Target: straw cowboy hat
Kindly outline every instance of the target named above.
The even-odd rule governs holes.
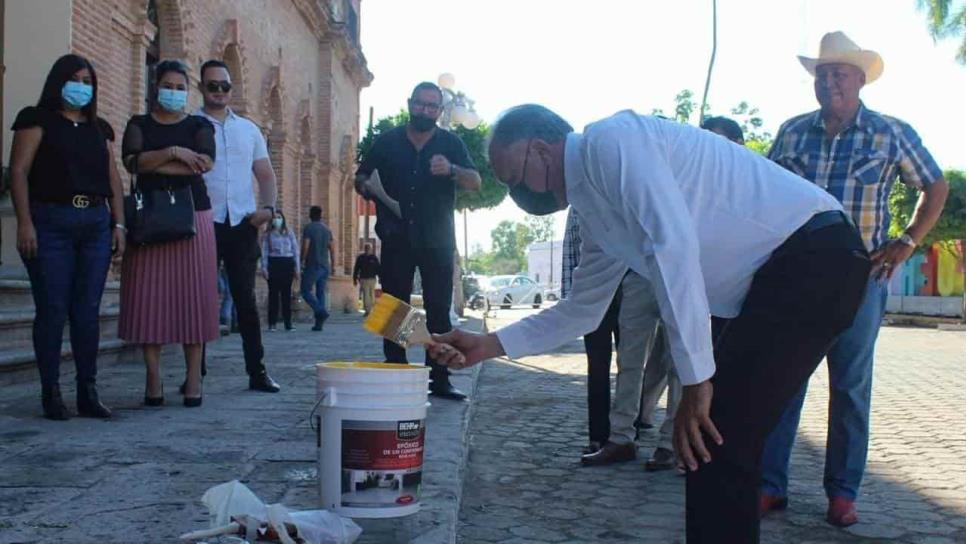
[[[821,41],[819,54],[818,58],[798,57],[800,61],[807,71],[814,76],[817,67],[824,64],[841,63],[852,65],[861,69],[865,74],[867,84],[872,83],[881,76],[884,68],[883,60],[877,52],[862,49],[841,31],[836,31],[824,35]]]

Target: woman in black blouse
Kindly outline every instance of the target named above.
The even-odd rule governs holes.
[[[184,114],[189,82],[185,67],[178,61],[165,61],[156,66],[156,94],[150,114],[131,117],[125,131],[122,147],[123,162],[128,169],[137,174],[139,187],[143,190],[191,187],[195,211],[195,236],[189,239],[153,245],[130,247],[122,266],[119,335],[123,340],[142,345],[147,369],[145,404],[159,407],[164,401],[160,369],[161,346],[165,344],[182,344],[187,366],[184,395],[184,406],[201,406],[201,363],[203,345],[219,337],[216,251],[211,207],[202,175],[211,168],[215,154],[214,127],[203,117]]]
[[[33,329],[33,343],[41,379],[44,416],[50,419],[65,420],[71,416],[63,402],[59,387],[59,368],[65,322],[69,320],[71,348],[76,367],[78,413],[83,416],[105,418],[112,414],[99,400],[95,384],[99,332],[99,309],[112,252],[119,258],[124,251],[123,194],[110,143],[115,138],[111,127],[97,115],[98,84],[95,70],[87,60],[77,55],[65,55],[58,59],[50,70],[37,106],[24,108],[15,119],[11,162],[12,192],[18,227],[17,246],[29,274],[36,311]]]

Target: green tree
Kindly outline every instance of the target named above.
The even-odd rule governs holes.
[[[941,244],[958,255],[960,259],[965,281],[966,281],[966,255],[956,247],[955,240],[966,240],[966,172],[955,170],[948,170],[943,174],[949,185],[949,193],[943,212],[935,226],[919,245],[921,251],[935,243]],[[919,191],[900,183],[895,185],[890,196],[889,206],[892,217],[890,236],[899,237],[911,220],[919,197]],[[964,321],[966,321],[966,295],[964,295]]]
[[[740,126],[744,135],[746,146],[762,155],[766,155],[770,149],[773,142],[773,135],[763,129],[764,122],[760,116],[758,108],[750,105],[745,101],[741,101],[738,105],[731,109],[731,116]]]
[[[532,235],[533,241],[552,241],[554,234],[554,219],[552,215],[540,216],[528,215],[524,221],[529,230]]]
[[[744,134],[747,147],[762,155],[766,155],[773,142],[773,135],[763,129],[764,122],[760,116],[758,108],[751,105],[746,101],[742,101],[730,110],[730,117],[740,125]],[[693,114],[700,106],[693,100],[694,96],[692,91],[685,89],[677,94],[674,99],[674,115],[670,118],[681,123],[690,123]],[[711,105],[706,105],[701,120],[710,116]],[[651,114],[667,117],[662,109],[654,109]]]
[[[926,11],[928,27],[931,35],[935,39],[962,37],[957,53],[957,60],[961,63],[966,64],[966,4],[959,2],[955,7],[953,0],[917,0],[918,8]]]
[[[500,204],[507,194],[507,188],[497,180],[489,166],[485,153],[486,142],[490,129],[484,122],[474,129],[468,129],[459,125],[453,132],[462,139],[482,179],[482,186],[479,192],[458,191],[455,206],[457,210],[475,210],[494,207]],[[408,111],[400,110],[397,114],[381,118],[365,135],[359,143],[357,150],[357,162],[361,163],[368,152],[369,153],[376,138],[382,134],[396,127],[406,124],[409,119]]]
[[[503,220],[491,232],[491,237],[493,249],[493,267],[502,262],[506,267],[512,265],[512,270],[504,270],[497,273],[515,273],[524,269],[526,262],[526,249],[534,240],[533,234],[527,225],[507,220]]]

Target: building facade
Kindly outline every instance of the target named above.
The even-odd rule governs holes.
[[[528,264],[527,269],[527,276],[546,289],[559,289],[561,284],[562,250],[562,240],[550,242],[536,242],[529,245],[527,251]]]
[[[360,0],[64,0],[18,1],[0,1],[3,21],[3,60],[4,64],[2,126],[6,132],[19,109],[37,101],[47,71],[58,56],[72,51],[93,61],[99,77],[99,111],[120,135],[129,117],[146,111],[153,66],[161,60],[176,59],[188,64],[191,80],[190,107],[199,107],[198,69],[206,59],[221,59],[228,65],[234,82],[232,109],[254,121],[264,132],[279,183],[279,205],[291,225],[300,229],[307,220],[308,206],[319,204],[334,234],[337,256],[329,291],[333,310],[354,308],[357,300],[349,277],[359,243],[359,211],[353,184],[355,146],[359,139],[359,92],[373,80],[360,45],[359,22]],[[8,203],[3,208],[2,256],[6,276],[21,263],[15,251],[15,232]],[[2,146],[5,166],[9,155],[9,132],[5,134]]]

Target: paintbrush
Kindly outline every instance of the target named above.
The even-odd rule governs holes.
[[[408,304],[390,295],[383,293],[379,297],[363,325],[366,330],[383,337],[405,348],[415,344],[428,345],[435,344],[428,330],[425,315]]]

